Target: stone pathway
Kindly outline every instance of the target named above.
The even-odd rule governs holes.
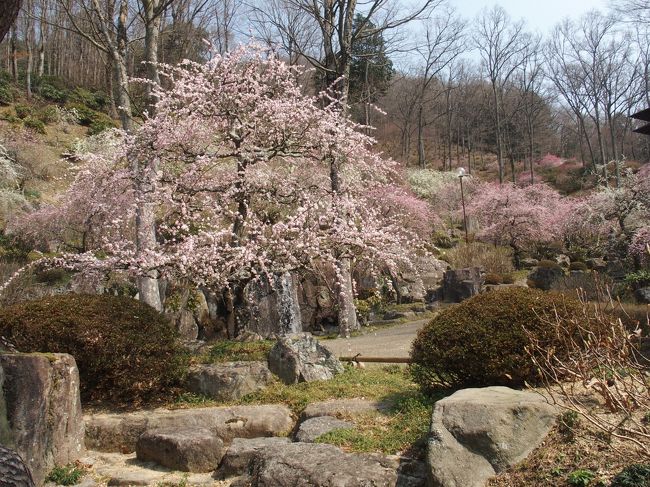
[[[411,345],[419,329],[423,327],[430,319],[424,319],[379,329],[368,332],[360,336],[349,338],[325,339],[321,339],[321,343],[331,350],[337,357],[346,356],[353,356],[359,354],[367,356],[405,358],[409,357]]]

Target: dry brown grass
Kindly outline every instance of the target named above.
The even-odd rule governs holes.
[[[491,487],[553,487],[569,485],[567,481],[569,474],[577,470],[590,470],[597,475],[590,485],[608,485],[610,480],[626,466],[636,463],[647,463],[643,456],[629,444],[616,439],[609,441],[594,428],[582,421],[574,430],[575,439],[570,440],[556,427],[546,439],[525,461],[490,480],[487,485]]]

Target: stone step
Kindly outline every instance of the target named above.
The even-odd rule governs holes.
[[[196,486],[225,487],[230,486],[231,480],[219,480],[215,478],[213,473],[191,473],[175,471],[152,462],[141,461],[137,459],[135,453],[126,454],[89,451],[88,458],[83,459],[90,467],[89,477],[93,477],[101,481],[103,485],[114,486],[158,486],[162,484]]]
[[[170,410],[162,409],[121,414],[115,413],[104,413],[85,416],[85,443],[87,448],[105,452],[128,453],[135,452],[138,439],[145,433],[156,430],[179,431],[195,428],[201,428],[211,431],[226,444],[230,444],[233,438],[246,438],[286,436],[294,429],[295,421],[290,410],[284,405],[261,405],[253,406],[216,407]]]

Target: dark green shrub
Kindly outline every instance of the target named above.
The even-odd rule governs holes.
[[[105,130],[116,127],[116,123],[107,115],[101,112],[97,112],[94,119],[89,126],[88,135],[95,135]]]
[[[22,120],[14,115],[6,112],[1,115],[0,114],[0,119],[4,120],[13,125],[20,125],[22,124]]]
[[[39,133],[44,134],[46,133],[46,128],[44,123],[40,120],[36,118],[30,117],[24,118],[23,123],[25,127],[33,130]]]
[[[68,106],[68,108],[74,109],[77,114],[79,122],[81,125],[89,127],[89,134],[92,135],[99,133],[105,129],[116,127],[116,123],[106,114],[101,112],[96,111],[82,104],[73,104]]]
[[[577,261],[575,261],[570,263],[569,268],[570,271],[587,271],[588,269],[587,265],[583,262]]]
[[[556,262],[551,260],[546,259],[539,261],[539,262],[537,267],[557,269],[561,269],[561,266]]]
[[[489,273],[485,275],[485,284],[492,285],[498,285],[503,283],[503,279],[501,275],[492,273]]]
[[[82,397],[94,399],[120,399],[127,400],[144,399],[176,383],[182,376],[188,359],[178,342],[177,333],[172,325],[164,316],[145,304],[127,297],[67,294],[22,302],[0,310],[0,333],[23,352],[54,352],[69,353],[75,357],[80,372]]]
[[[618,474],[613,478],[610,487],[650,487],[650,464],[634,464],[626,467]]]
[[[527,382],[534,384],[539,382],[539,377],[526,350],[529,339],[524,328],[546,347],[557,346],[557,341],[552,327],[544,317],[554,316],[555,309],[560,317],[582,316],[582,307],[578,301],[559,294],[518,287],[508,287],[475,296],[455,306],[445,309],[429,323],[419,331],[411,350],[413,380],[427,391],[442,385],[456,388],[497,385],[520,386]],[[562,351],[555,351],[560,357]]]
[[[59,115],[56,107],[52,105],[49,105],[39,110],[36,114],[36,118],[45,124],[49,124],[54,123],[58,121]]]
[[[86,106],[95,111],[100,111],[105,109],[109,101],[108,96],[102,92],[92,92],[84,88],[76,87],[69,96],[70,101],[74,103]]]
[[[8,83],[0,83],[0,105],[8,105],[14,102],[14,95],[13,91],[11,87]]]
[[[67,101],[69,93],[68,90],[60,89],[48,83],[42,83],[39,89],[39,93],[42,98],[58,103],[63,104]]]
[[[502,275],[502,279],[504,284],[514,284],[516,280],[515,275],[511,273],[507,273],[507,274]]]
[[[18,118],[23,119],[32,115],[33,111],[32,107],[26,105],[20,104],[15,104],[14,109]]]
[[[96,116],[96,112],[90,108],[85,105],[77,103],[68,104],[68,108],[75,110],[80,124],[85,126],[89,126],[94,121]]]

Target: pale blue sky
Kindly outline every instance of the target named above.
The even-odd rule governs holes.
[[[465,18],[472,19],[485,7],[490,7],[496,3],[500,4],[515,20],[525,19],[530,30],[546,33],[557,23],[565,17],[576,18],[589,10],[597,8],[605,12],[610,0],[501,0],[497,1],[475,0],[449,0]]]

